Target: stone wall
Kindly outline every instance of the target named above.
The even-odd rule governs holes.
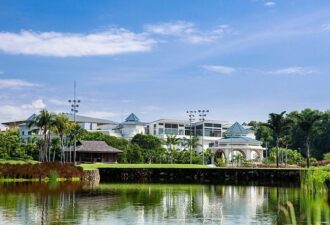
[[[100,174],[101,182],[143,182],[166,183],[201,183],[224,184],[255,184],[268,185],[291,184],[300,185],[300,174],[304,171],[297,169],[258,169],[220,168],[192,169],[174,169],[164,168],[144,169],[122,168],[99,168]]]
[[[94,170],[88,170],[84,171],[83,181],[86,182],[87,182],[91,184],[98,184],[100,181],[100,173],[98,169]]]

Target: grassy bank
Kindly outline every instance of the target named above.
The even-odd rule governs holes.
[[[259,170],[257,169],[266,170],[306,170],[303,168],[275,168],[267,167],[263,168],[243,167],[212,167],[203,165],[193,164],[119,164],[99,163],[89,164],[85,163],[87,164],[82,164],[78,165],[80,166],[85,170],[94,170],[100,168],[117,168],[138,169],[151,169],[156,168],[183,169],[247,169],[249,170],[254,169]]]
[[[6,160],[0,159],[0,164],[32,164],[39,163],[38,161],[30,160]]]
[[[80,166],[85,170],[94,170],[100,168],[173,168],[177,169],[188,168],[209,168],[211,167],[200,165],[192,164],[114,164],[100,163],[97,163],[93,164],[82,164],[78,165]]]

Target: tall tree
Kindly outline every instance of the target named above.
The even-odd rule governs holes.
[[[64,137],[69,131],[69,121],[67,117],[63,114],[58,114],[55,120],[55,132],[59,135],[60,139],[61,151],[61,161],[65,161],[64,146]]]
[[[309,109],[306,109],[301,112],[301,113],[296,115],[297,119],[297,123],[298,125],[305,135],[306,156],[307,160],[307,167],[311,166],[310,165],[310,153],[311,137],[314,131],[315,133],[316,131],[316,124],[320,121],[321,117],[321,114],[317,111]]]
[[[42,161],[49,161],[48,152],[49,145],[50,139],[50,134],[52,126],[54,126],[54,122],[57,114],[51,113],[45,109],[44,109],[40,111],[40,112],[37,116],[30,121],[28,122],[28,126],[40,130],[43,136],[43,145],[39,153],[39,160]]]
[[[167,135],[165,141],[165,143],[170,154],[169,154],[171,159],[170,162],[173,163],[173,154],[176,149],[176,148],[180,142],[181,139],[179,138],[175,135]]]
[[[265,126],[271,129],[273,133],[276,143],[276,166],[279,167],[279,145],[280,139],[283,134],[290,129],[290,127],[291,121],[285,118],[285,115],[286,111],[284,111],[279,114],[273,113],[269,114],[269,118],[267,122],[268,123],[262,124]]]

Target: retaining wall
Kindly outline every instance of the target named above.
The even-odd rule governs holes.
[[[183,169],[161,168],[150,168],[146,169],[128,168],[99,168],[100,176],[100,182],[141,182],[164,183],[201,183],[224,184],[257,184],[266,185],[293,184],[300,185],[300,175],[305,171],[297,169],[258,169],[250,168],[252,169],[228,168],[216,168],[194,169]]]

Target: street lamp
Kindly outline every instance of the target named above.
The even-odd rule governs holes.
[[[67,101],[71,104],[71,112],[73,113],[74,123],[75,125],[76,121],[76,113],[78,113],[79,104],[81,101],[76,99],[76,81],[74,81],[74,98]],[[75,130],[73,134],[74,138],[74,164],[76,164],[76,135]],[[71,153],[69,154],[71,155]],[[71,156],[69,157],[71,158]]]
[[[198,110],[199,116],[199,118],[202,123],[202,153],[203,161],[203,165],[205,164],[204,151],[204,124],[205,118],[207,115],[208,112],[209,114],[209,110]]]
[[[192,123],[195,119],[195,115],[197,112],[192,110],[189,110],[185,112],[187,113],[189,117],[190,127],[190,133],[189,131],[190,137],[190,141],[189,139],[190,147],[190,164],[192,164]]]

